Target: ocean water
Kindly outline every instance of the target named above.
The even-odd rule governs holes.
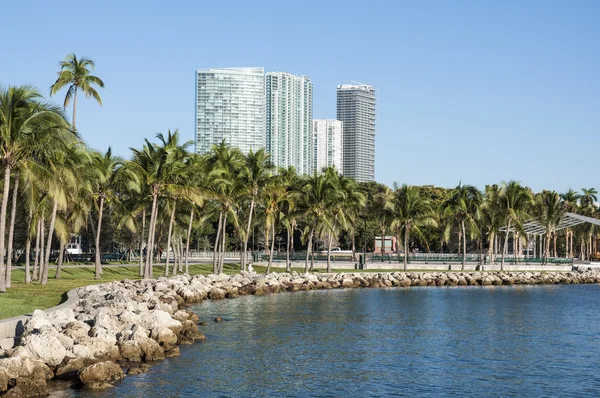
[[[207,336],[207,341],[191,346],[181,346],[181,357],[168,359],[155,365],[148,374],[128,377],[111,389],[98,392],[70,389],[52,392],[54,397],[195,397],[356,397],[379,396],[520,396],[539,397],[600,396],[600,285],[551,285],[545,286],[443,287],[335,290],[275,294],[266,296],[204,302],[192,308],[209,324],[200,328]],[[215,316],[221,316],[226,320],[220,324],[212,321]]]

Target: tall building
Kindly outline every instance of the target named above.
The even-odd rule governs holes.
[[[361,84],[352,84],[348,85],[338,85],[337,90],[337,120],[343,121],[343,174],[360,182],[373,181],[375,177],[375,137],[376,103],[375,90],[372,86]]]
[[[196,152],[200,154],[208,152],[213,144],[218,144],[224,139],[233,147],[239,148],[242,152],[247,153],[250,149],[257,150],[265,146],[265,101],[264,68],[224,68],[222,69],[202,69],[196,71],[196,116],[195,121],[196,143]]]
[[[309,174],[313,172],[314,162],[314,155],[312,127],[312,110],[313,88],[312,83],[307,76],[296,76],[281,72],[268,72],[266,76],[266,148],[274,165],[278,167],[285,167],[294,166],[299,174]]]
[[[343,145],[342,128],[343,124],[340,120],[326,119],[315,119],[313,122],[313,128],[315,151],[315,169],[317,172],[326,167],[334,166],[338,172],[343,173]]]

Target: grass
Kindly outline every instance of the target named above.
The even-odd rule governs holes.
[[[66,292],[74,288],[82,286],[126,279],[139,279],[137,265],[124,265],[116,267],[103,267],[102,280],[94,280],[94,267],[62,268],[60,279],[55,279],[55,269],[50,269],[48,284],[43,286],[38,282],[24,284],[25,271],[16,267],[12,272],[12,287],[5,293],[0,294],[0,319],[4,319],[31,313],[36,309],[44,309],[56,306],[66,299]],[[212,264],[189,264],[190,274],[210,274],[212,270]],[[239,265],[233,264],[224,264],[224,273],[233,274],[239,270]],[[163,276],[164,266],[154,266],[154,277]]]

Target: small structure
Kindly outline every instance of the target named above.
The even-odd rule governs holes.
[[[385,253],[393,253],[397,252],[398,248],[397,244],[397,240],[395,236],[384,236],[384,249]],[[378,254],[382,253],[381,246],[382,248],[381,241],[381,236],[376,236],[375,239],[374,249],[373,253]]]

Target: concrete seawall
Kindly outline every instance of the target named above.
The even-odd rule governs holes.
[[[0,349],[9,349],[15,346],[18,342],[20,337],[24,330],[24,322],[31,317],[29,314],[1,320],[0,321]],[[73,307],[77,303],[78,299],[77,290],[80,288],[76,288],[67,292],[67,300],[57,306],[44,310],[45,312],[49,314],[55,311]]]

